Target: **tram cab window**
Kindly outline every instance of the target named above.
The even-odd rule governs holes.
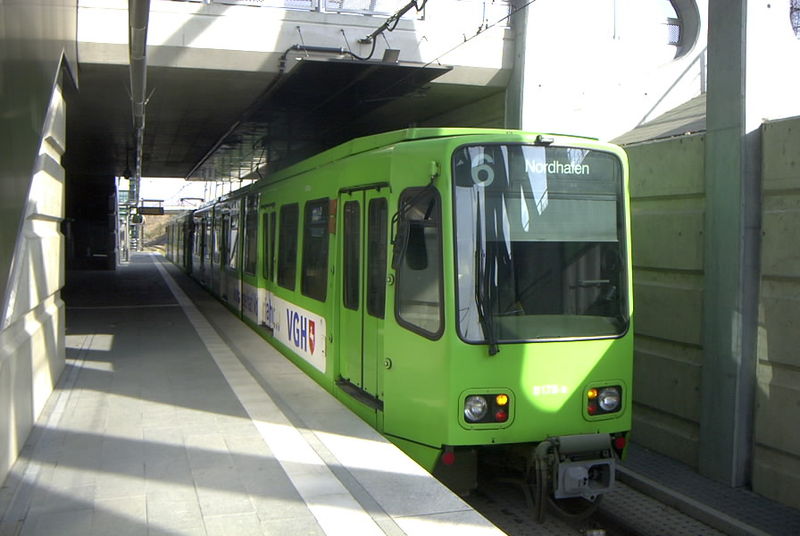
[[[301,285],[301,290],[304,295],[325,302],[327,291],[328,255],[328,198],[308,202],[305,207],[305,212]]]
[[[281,286],[290,290],[294,290],[296,285],[296,274],[299,208],[297,203],[281,206],[280,213],[279,248],[278,255],[278,284]]]
[[[464,146],[453,154],[454,207],[457,272],[458,327],[460,336],[465,342],[492,345],[537,340],[617,337],[627,330],[629,315],[625,293],[627,280],[623,169],[619,157],[604,151],[573,147],[492,144]]]
[[[395,249],[393,264],[396,269],[396,315],[398,323],[429,338],[434,339],[440,337],[443,327],[443,314],[442,310],[443,290],[441,239],[441,205],[437,190],[432,188],[424,189],[415,188],[406,190],[401,196],[399,206],[398,238],[405,243],[401,247]]]

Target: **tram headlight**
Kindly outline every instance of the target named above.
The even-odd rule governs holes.
[[[476,429],[472,426],[480,427],[484,425],[488,427],[504,427],[510,424],[513,418],[511,394],[496,391],[482,390],[476,393],[475,391],[463,393],[460,398],[463,403],[463,419],[460,423],[470,429]]]
[[[613,412],[619,409],[621,398],[619,389],[616,387],[608,387],[599,391],[597,399],[599,407],[605,412]]]
[[[619,385],[608,385],[589,388],[586,392],[586,410],[589,416],[595,417],[618,412],[622,409],[622,387]]]
[[[476,395],[470,395],[465,399],[464,408],[464,414],[467,421],[472,422],[477,422],[482,420],[486,416],[488,409],[488,404],[486,399],[484,396]]]

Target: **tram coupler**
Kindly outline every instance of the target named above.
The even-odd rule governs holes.
[[[615,479],[616,460],[613,453],[610,436],[603,434],[587,434],[583,435],[564,436],[549,438],[541,443],[534,451],[534,456],[538,462],[549,467],[552,483],[552,492],[555,499],[582,497],[588,500],[592,500],[599,495],[608,491],[613,487]]]

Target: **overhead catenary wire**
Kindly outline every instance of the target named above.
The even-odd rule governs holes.
[[[367,61],[373,57],[376,47],[376,37],[387,31],[390,32],[397,28],[400,18],[413,8],[421,12],[426,6],[428,0],[422,0],[421,4],[416,0],[412,0],[397,12],[389,17],[382,25],[358,42],[362,44],[372,43],[369,55],[361,56],[351,51],[345,35],[345,42],[348,48],[306,45],[299,26],[296,27],[302,43],[290,46],[280,55],[278,74],[244,114],[246,116],[262,102],[278,85],[285,73],[288,56],[293,51],[304,52],[307,56],[311,53],[334,54],[351,57],[360,61]],[[537,0],[528,0],[523,4],[510,10],[508,14],[490,24],[486,22],[485,13],[477,30],[471,37],[464,35],[463,40],[426,63],[422,67],[427,67],[435,63],[441,65],[441,59],[480,35],[509,19],[535,2]],[[242,124],[240,120],[235,122],[219,140],[189,172],[187,178],[200,169],[222,144],[224,139]],[[408,80],[412,75],[410,73],[386,86],[384,92]],[[258,175],[262,176],[259,169]]]
[[[390,32],[394,31],[399,23],[400,19],[409,11],[414,7],[418,13],[425,8],[428,0],[423,0],[421,5],[415,0],[409,2],[402,8],[391,16],[379,27],[360,41],[365,44],[369,42],[373,42],[373,53],[374,51],[374,44],[378,35],[382,35],[386,31]]]
[[[423,65],[422,68],[428,67],[434,64],[441,65],[441,59],[487,31],[506,21],[537,1],[535,0],[529,0],[521,5],[510,10],[508,14],[498,19],[489,25],[484,17],[476,32],[470,36],[464,35],[462,40]],[[411,72],[384,87],[383,92],[377,92],[377,97],[396,86],[404,83],[411,78],[412,74]],[[424,8],[426,2],[423,3],[420,9]],[[378,29],[373,34],[378,36]]]
[[[486,19],[484,12],[477,30],[473,35],[469,36],[464,35],[463,40],[459,42],[420,67],[425,68],[430,66],[435,63],[441,65],[441,59],[480,35],[506,21],[535,2],[537,0],[528,0],[523,4],[510,10],[506,15],[489,24]],[[414,75],[411,72],[388,84],[381,90],[375,92],[375,97],[379,97],[398,85],[403,84],[409,80]],[[367,37],[381,35],[383,31],[383,26],[394,29],[397,25],[391,23],[392,16],[387,22]],[[369,59],[372,54],[372,51],[368,57],[361,58],[352,53],[348,54],[357,59]],[[418,9],[424,9],[427,0],[425,0]],[[375,39],[372,39],[373,50],[374,52]],[[289,51],[284,53],[283,62],[285,58]],[[417,3],[411,2],[411,7]],[[406,8],[410,8],[407,4]]]
[[[397,12],[389,17],[387,21],[369,35],[358,42],[366,44],[371,41],[371,48],[368,56],[361,56],[351,51],[345,35],[345,42],[348,48],[305,45],[300,26],[296,27],[300,40],[300,44],[295,44],[287,48],[280,56],[278,74],[261,94],[245,112],[245,116],[254,110],[278,85],[285,73],[288,56],[292,51],[304,52],[307,58],[309,53],[332,54],[348,56],[361,61],[367,61],[373,57],[376,47],[376,37],[386,31],[393,31],[399,23],[400,18],[413,7],[419,12],[425,7],[427,0],[423,0],[420,5],[417,0],[412,0]],[[186,177],[190,177],[205,164],[208,159],[217,151],[222,144],[224,139],[238,128],[242,123],[241,119],[235,122],[218,141],[215,145],[211,147],[196,165],[187,173]],[[258,170],[259,177],[262,174]]]
[[[532,4],[536,2],[536,0],[529,0],[520,6],[510,10],[508,14],[491,24],[486,23],[485,19],[474,34],[468,37],[464,33],[463,40],[455,45],[432,60],[426,63],[423,67],[427,67],[434,63],[440,64],[440,59],[451,53],[473,39],[490,29],[509,19],[517,13],[525,9]]]

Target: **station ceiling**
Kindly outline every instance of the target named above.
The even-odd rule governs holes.
[[[417,125],[424,125],[434,117],[497,93],[499,88],[430,83],[446,71],[447,67],[309,57],[297,63],[280,78],[275,73],[156,67],[149,67],[147,73],[148,100],[144,136],[142,177],[193,177],[214,180],[237,174],[231,163],[237,154],[250,159],[266,159],[282,165],[358,136]],[[134,167],[134,142],[129,87],[129,71],[126,65],[79,64],[79,90],[68,93],[68,134],[65,167],[81,175],[124,175]]]

